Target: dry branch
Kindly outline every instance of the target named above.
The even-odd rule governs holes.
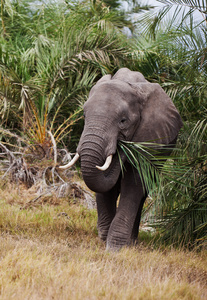
[[[2,174],[1,178],[2,181],[6,179],[16,184],[23,184],[28,189],[35,185],[37,192],[37,196],[25,204],[23,208],[27,208],[35,204],[46,197],[52,198],[54,196],[58,198],[68,197],[72,197],[74,201],[84,205],[85,206],[90,209],[95,208],[95,203],[93,194],[81,187],[82,186],[73,180],[73,171],[59,173],[55,166],[57,163],[58,155],[62,156],[64,152],[63,160],[67,160],[70,155],[65,149],[57,150],[55,141],[52,135],[50,135],[53,145],[54,163],[51,163],[51,160],[48,160],[39,156],[39,161],[35,152],[34,151],[37,149],[35,145],[28,147],[22,152],[13,152],[0,142],[0,148],[2,152],[0,154],[0,170]]]

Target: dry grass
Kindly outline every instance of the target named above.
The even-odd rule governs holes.
[[[9,193],[4,191],[0,195],[0,300],[19,299],[121,299],[165,300],[192,299],[207,299],[207,254],[205,250],[199,253],[181,250],[169,249],[160,250],[148,245],[143,241],[135,248],[124,249],[117,253],[106,253],[104,244],[98,240],[96,229],[96,212],[88,210],[78,205],[69,204],[67,199],[48,203],[46,200],[38,205],[25,209],[21,209],[24,202],[24,197],[11,189]]]

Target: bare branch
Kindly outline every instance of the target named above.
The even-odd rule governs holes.
[[[57,148],[56,143],[54,137],[50,131],[48,131],[48,135],[49,134],[53,145],[54,157],[54,163],[56,167],[57,164]]]

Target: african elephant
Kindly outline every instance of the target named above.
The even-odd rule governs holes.
[[[115,250],[129,244],[137,239],[142,208],[147,195],[137,170],[134,170],[123,153],[120,154],[124,163],[124,174],[122,174],[120,164],[117,153],[117,141],[121,140],[139,142],[152,142],[168,145],[175,144],[178,133],[183,124],[180,116],[170,98],[158,84],[148,82],[141,73],[130,70],[126,68],[121,68],[114,76],[108,75],[103,76],[94,86],[89,93],[89,97],[84,106],[85,125],[77,149],[77,153],[72,161],[67,165],[59,168],[67,168],[74,164],[76,160],[80,157],[81,163],[81,169],[84,181],[89,188],[96,192],[96,197],[98,216],[98,232],[99,236],[102,240],[106,240],[106,248]],[[117,199],[120,193],[118,209],[117,206]]]

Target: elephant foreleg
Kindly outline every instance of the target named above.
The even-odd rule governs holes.
[[[126,171],[122,179],[121,184],[121,192],[119,206],[110,227],[107,238],[107,249],[112,249],[116,250],[126,245],[131,244],[131,237],[138,234],[138,229],[140,220],[142,205],[143,207],[145,193],[143,189],[141,180],[137,172],[133,170],[132,166],[128,163],[126,163],[125,166]]]
[[[120,191],[120,186],[119,181],[114,188],[108,192],[104,193],[98,193],[96,194],[96,198],[98,217],[97,227],[98,229],[98,234],[101,239],[105,241],[107,237],[109,228],[114,217],[116,213],[116,207],[117,199],[119,195]]]

